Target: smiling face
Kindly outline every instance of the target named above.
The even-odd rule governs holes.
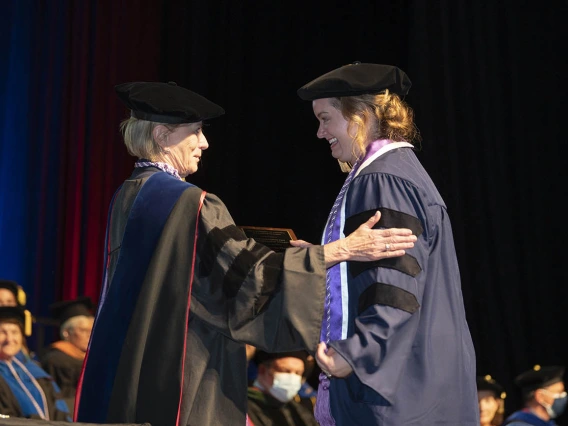
[[[343,162],[354,163],[357,158],[354,152],[354,139],[349,133],[349,123],[338,109],[332,104],[333,98],[315,99],[312,104],[314,113],[319,122],[317,137],[321,139],[325,139],[330,143],[331,153],[333,157]]]
[[[202,122],[181,125],[170,131],[163,125],[156,126],[154,130],[154,135],[155,139],[165,152],[163,156],[166,161],[176,169],[182,178],[194,173],[198,170],[198,164],[201,158],[202,153],[209,145],[202,131]]]
[[[23,335],[20,326],[16,324],[7,322],[2,322],[0,325],[0,360],[10,360],[22,349],[23,343]]]

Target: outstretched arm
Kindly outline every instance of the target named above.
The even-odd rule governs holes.
[[[398,257],[405,255],[405,249],[409,249],[413,247],[417,238],[410,229],[402,228],[378,229],[371,229],[380,219],[381,214],[379,210],[368,221],[364,223],[355,231],[347,237],[324,245],[324,258],[327,269],[340,262],[349,260],[356,261],[374,261],[389,257]],[[290,241],[291,245],[298,247],[308,247],[310,244],[302,240]]]

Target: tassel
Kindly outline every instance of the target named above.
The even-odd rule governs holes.
[[[320,373],[319,379],[319,383],[317,395],[316,404],[314,412],[315,417],[318,422],[320,426],[337,426],[331,414],[330,401],[329,397],[330,385],[330,380],[324,373]]]
[[[19,305],[24,306],[26,305],[26,294],[23,290],[21,286],[18,286],[17,295],[17,303],[18,301]]]
[[[29,310],[25,310],[24,313],[25,318],[24,319],[24,332],[25,336],[31,336],[32,332],[32,318],[31,314]]]

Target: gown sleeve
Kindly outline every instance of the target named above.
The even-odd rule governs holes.
[[[289,248],[282,252],[275,252],[245,235],[235,224],[223,202],[215,195],[207,194],[201,212],[198,239],[198,253],[197,278],[193,293],[195,302],[191,309],[194,314],[208,319],[209,324],[218,328],[230,338],[253,345],[262,350],[272,352],[305,349],[313,353],[318,343],[325,295],[325,268],[323,247],[317,246],[306,248]]]

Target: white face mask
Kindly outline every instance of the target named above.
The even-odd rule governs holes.
[[[269,391],[272,396],[281,402],[285,403],[289,401],[297,394],[300,389],[302,384],[301,381],[302,377],[299,375],[291,373],[278,373],[278,372],[274,374],[273,384]]]

